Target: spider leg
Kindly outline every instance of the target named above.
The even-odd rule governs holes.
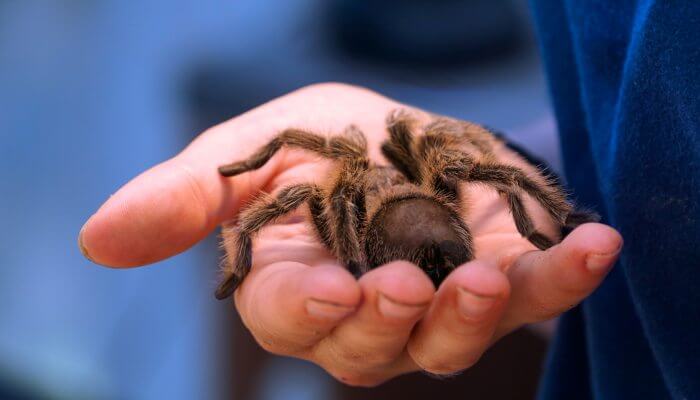
[[[319,190],[314,190],[309,200],[309,207],[311,218],[321,241],[327,248],[332,249],[333,247],[331,227],[330,226],[327,214],[325,212],[324,198],[323,193]]]
[[[329,155],[334,158],[353,159],[367,159],[367,140],[363,133],[354,125],[348,125],[345,129],[342,135],[332,136],[329,140]]]
[[[330,152],[344,158],[340,173],[334,183],[330,198],[330,214],[335,216],[336,223],[334,229],[330,226],[330,222],[325,212],[322,193],[315,195],[310,200],[310,207],[313,219],[322,241],[329,248],[334,248],[333,243],[337,243],[339,256],[356,276],[361,275],[360,261],[362,257],[355,248],[359,248],[359,232],[364,222],[365,207],[364,186],[362,177],[369,166],[369,161],[367,155],[367,143],[364,135],[355,125],[350,125],[345,130],[343,135],[332,137],[329,142]]]
[[[232,239],[225,238],[224,245],[232,256],[225,261],[228,266],[225,278],[215,293],[216,298],[221,300],[230,296],[237,288],[249,272],[252,265],[252,238],[262,227],[280,217],[296,209],[305,201],[309,201],[313,222],[321,238],[325,241],[328,223],[324,219],[324,215],[319,211],[317,202],[322,199],[322,193],[319,187],[309,184],[301,184],[290,186],[285,188],[275,197],[267,195],[258,198],[241,212],[237,228],[238,232]]]
[[[420,161],[421,179],[423,186],[443,196],[453,204],[458,204],[460,196],[460,190],[459,186],[460,180],[466,179],[467,174],[474,162],[468,154],[454,147],[454,137],[426,132],[426,135],[420,137],[417,142],[417,149]]]
[[[335,242],[337,255],[353,275],[358,277],[368,270],[365,265],[360,243],[360,233],[366,220],[365,197],[365,173],[369,167],[369,160],[367,154],[367,143],[364,135],[356,126],[350,125],[345,130],[343,135],[332,138],[330,144],[331,152],[339,155],[346,154],[339,173],[332,187],[329,202],[330,215],[334,215],[335,223],[332,228],[328,230],[328,242]]]
[[[420,174],[417,161],[413,150],[414,140],[413,130],[416,124],[415,120],[408,111],[402,109],[398,109],[389,114],[387,121],[387,128],[389,135],[389,139],[382,143],[381,150],[386,159],[410,181],[416,183],[420,182]]]
[[[465,121],[461,121],[463,138],[467,140],[471,143],[484,155],[491,157],[495,157],[493,149],[494,138],[495,136],[493,132],[483,126]]]
[[[517,229],[520,234],[534,244],[538,249],[543,250],[547,249],[553,246],[554,242],[543,234],[536,230],[533,222],[526,210],[521,197],[516,191],[509,187],[505,186],[498,189],[499,194],[506,198]]]
[[[519,233],[540,249],[543,250],[553,246],[554,242],[536,229],[532,220],[526,210],[519,192],[525,192],[539,202],[551,216],[560,226],[564,227],[567,217],[571,211],[572,207],[561,192],[549,181],[542,185],[529,178],[521,171],[515,167],[504,165],[476,164],[469,173],[467,181],[482,182],[495,188],[507,201]]]
[[[470,180],[484,182],[496,188],[500,194],[506,198],[519,233],[542,251],[550,247],[555,243],[543,234],[535,229],[534,225],[525,208],[518,191],[525,191],[542,204],[553,218],[560,224],[562,237],[567,235],[578,226],[584,223],[599,221],[599,216],[593,212],[582,210],[574,210],[571,204],[567,202],[565,197],[548,181],[545,188],[526,177],[521,171],[509,166],[486,166],[482,164],[475,167],[470,174]]]
[[[544,186],[538,184],[514,167],[488,163],[478,163],[470,155],[459,148],[460,140],[472,140],[464,135],[457,122],[441,119],[426,126],[426,134],[419,139],[417,147],[422,159],[424,182],[434,191],[445,196],[454,203],[459,202],[459,181],[479,181],[494,187],[507,201],[519,233],[542,250],[553,246],[553,241],[535,229],[534,225],[524,206],[519,192],[524,191],[539,201],[561,226],[572,208],[552,185]],[[479,144],[470,142],[481,151],[488,153],[491,149],[486,142],[482,142],[483,149],[479,149]]]
[[[289,147],[307,150],[327,158],[354,158],[366,154],[366,140],[360,131],[351,126],[346,129],[345,134],[329,138],[316,134],[297,129],[288,129],[281,132],[247,159],[219,167],[219,173],[224,176],[229,177],[260,168],[266,163],[283,147]]]
[[[457,120],[442,117],[435,120],[426,126],[425,131],[427,136],[433,135],[434,136],[449,136],[451,141],[455,141],[460,144],[466,143],[470,144],[480,153],[484,156],[490,158],[494,157],[493,147],[495,134],[483,126],[466,121]]]
[[[270,160],[275,153],[285,146],[303,149],[317,153],[323,156],[328,156],[327,145],[327,139],[323,136],[297,129],[287,129],[280,133],[269,142],[258,150],[251,156],[248,159],[219,167],[220,174],[224,176],[234,176],[248,171],[257,169],[261,167]]]
[[[469,173],[468,180],[481,182],[493,186],[497,189],[503,185],[516,188],[525,192],[539,202],[556,222],[560,225],[565,225],[568,216],[572,210],[572,206],[566,199],[561,190],[556,187],[554,183],[546,181],[543,185],[528,177],[520,170],[514,166],[491,164],[484,163],[482,164],[475,164]]]
[[[351,273],[357,277],[368,271],[360,241],[360,233],[364,228],[366,216],[365,198],[366,194],[365,185],[365,173],[368,167],[367,160],[358,159],[353,161],[347,161],[343,166],[331,189],[328,207],[334,222],[332,226],[332,237],[336,247],[337,256],[348,268]]]
[[[593,211],[588,210],[584,209],[578,209],[571,211],[567,216],[565,224],[562,228],[562,237],[566,236],[577,227],[585,223],[596,222],[600,222],[600,216]]]

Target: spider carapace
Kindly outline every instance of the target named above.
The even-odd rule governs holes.
[[[391,113],[387,119],[388,138],[380,149],[390,165],[378,165],[368,158],[366,138],[358,128],[350,126],[340,135],[328,137],[297,129],[284,130],[247,159],[220,167],[219,172],[224,176],[233,176],[262,167],[282,147],[302,149],[332,160],[335,166],[323,185],[304,183],[285,187],[274,196],[263,194],[244,208],[238,218],[237,227],[223,229],[224,245],[227,255],[223,266],[225,277],[215,296],[222,299],[229,297],[245,278],[252,265],[252,237],[265,225],[307,203],[310,211],[310,220],[319,240],[357,277],[373,268],[394,260],[407,260],[421,267],[437,286],[452,269],[472,259],[474,252],[471,232],[462,217],[460,184],[464,182],[482,183],[495,189],[508,204],[518,232],[540,249],[551,247],[556,241],[537,231],[523,203],[523,194],[532,197],[543,207],[557,225],[569,228],[596,219],[592,215],[575,211],[558,184],[539,170],[528,173],[512,165],[499,163],[492,149],[502,141],[485,128],[468,122],[438,117],[423,127],[410,111],[401,109]]]

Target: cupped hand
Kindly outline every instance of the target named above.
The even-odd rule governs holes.
[[[452,374],[474,365],[485,350],[502,336],[523,325],[553,318],[579,303],[598,286],[617,258],[623,240],[615,230],[602,224],[583,224],[556,246],[541,252],[518,234],[506,205],[495,192],[476,186],[468,186],[466,217],[475,239],[476,259],[454,270],[436,290],[421,269],[400,260],[375,269],[355,280],[317,240],[304,220],[304,209],[265,228],[254,242],[253,269],[235,295],[235,303],[242,320],[261,346],[272,353],[307,359],[320,365],[339,380],[353,385],[372,386],[404,373],[421,370],[436,374]],[[180,154],[138,176],[113,195],[84,225],[79,240],[82,252],[95,263],[113,267],[133,267],[155,262],[187,250],[221,224],[233,220],[242,206],[261,190],[270,192],[295,182],[320,182],[331,166],[328,162],[301,151],[282,151],[261,169],[232,178],[220,177],[217,166],[243,159],[285,127],[298,127],[321,133],[339,133],[348,125],[355,124],[367,135],[371,156],[382,163],[379,145],[386,135],[384,118],[393,109],[404,106],[365,89],[339,84],[318,84],[293,92],[204,132]],[[545,213],[531,202],[527,204],[539,229],[552,236],[557,232]],[[498,159],[528,168],[508,149],[498,148]],[[414,110],[419,117],[428,120],[430,115]]]

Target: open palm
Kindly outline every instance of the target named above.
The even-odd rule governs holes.
[[[261,345],[270,352],[302,358],[316,362],[340,380],[355,385],[375,385],[402,373],[419,370],[447,375],[472,366],[495,340],[524,324],[549,319],[574,306],[598,286],[616,258],[622,243],[618,233],[602,224],[586,224],[576,229],[560,244],[540,252],[517,232],[508,208],[492,189],[470,185],[465,193],[468,200],[465,216],[475,238],[476,260],[455,269],[436,291],[428,277],[414,265],[399,260],[373,270],[356,281],[318,241],[306,219],[305,207],[266,227],[254,240],[253,269],[235,295],[235,304],[246,326]],[[383,163],[378,144],[385,139],[384,116],[401,105],[367,90],[338,84],[315,85],[284,96],[205,132],[179,155],[142,174],[119,191],[87,222],[80,235],[81,248],[94,262],[115,267],[130,267],[151,263],[184,251],[212,231],[218,224],[234,221],[239,209],[259,191],[272,191],[296,182],[321,182],[331,166],[329,162],[300,151],[283,151],[258,170],[229,179],[218,176],[217,166],[245,158],[280,130],[292,126],[320,133],[337,133],[350,123],[358,125],[368,138],[371,158]],[[531,202],[527,205],[539,230],[555,238],[557,232],[544,211]],[[515,165],[522,162],[506,148],[497,149],[497,158]]]

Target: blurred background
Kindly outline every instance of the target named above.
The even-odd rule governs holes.
[[[436,112],[491,125],[558,168],[558,145],[525,1],[514,0],[340,0],[5,0],[0,3],[0,220],[6,228],[0,231],[0,399],[402,399],[447,398],[532,399],[546,348],[546,340],[524,329],[506,338],[488,352],[476,367],[457,377],[439,380],[418,374],[402,377],[373,390],[343,387],[310,363],[265,355],[244,330],[231,304],[213,300],[219,254],[213,237],[181,255],[146,268],[116,271],[93,265],[81,257],[75,241],[82,224],[107,197],[136,174],[175,154],[200,131],[289,91],[315,82],[340,81],[366,86],[396,99]]]

